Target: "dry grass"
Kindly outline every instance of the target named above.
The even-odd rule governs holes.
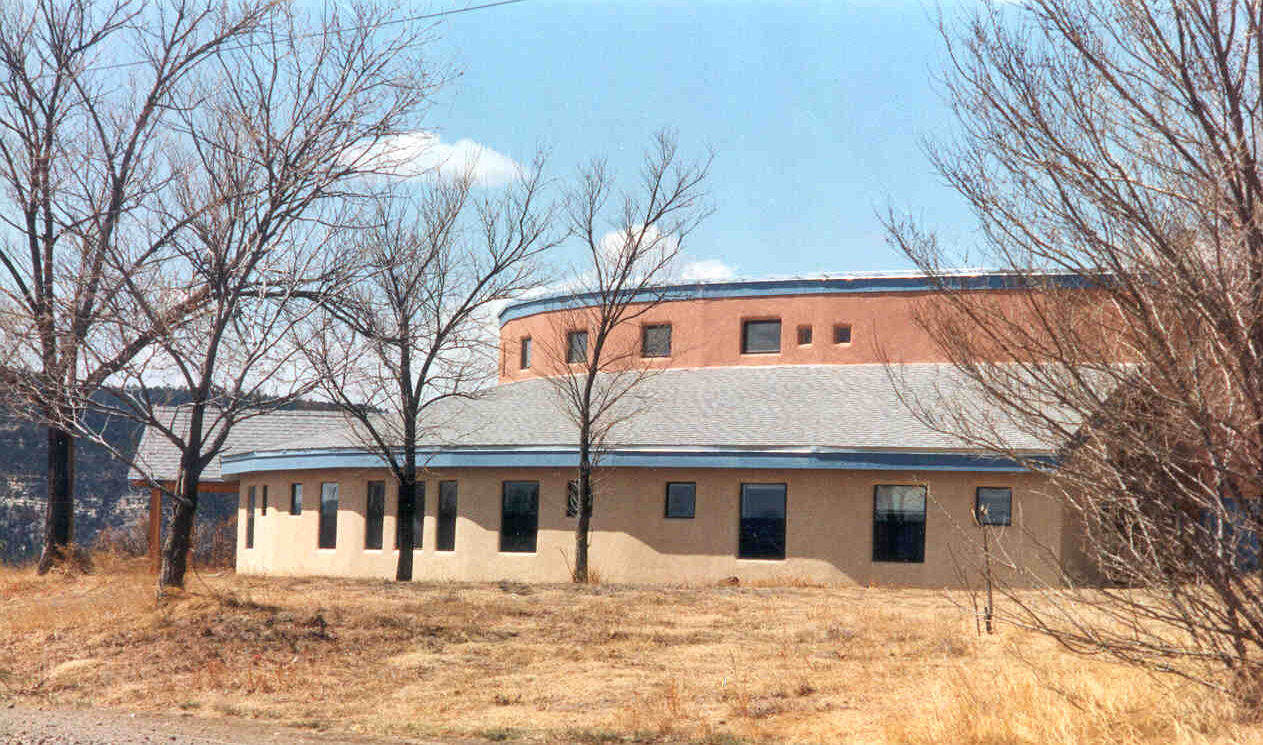
[[[649,588],[394,583],[319,579],[261,579],[228,575],[193,578],[188,592],[158,604],[143,564],[100,559],[94,575],[35,577],[29,570],[0,570],[0,696],[35,705],[85,705],[263,718],[304,726],[378,734],[576,742],[670,741],[724,743],[769,741],[887,743],[1263,743],[1263,729],[1208,692],[1101,662],[1071,657],[1043,639],[1010,628],[989,639],[975,637],[973,621],[940,592],[812,586]]]

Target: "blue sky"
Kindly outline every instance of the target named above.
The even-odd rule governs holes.
[[[551,149],[550,171],[568,177],[582,161],[602,155],[630,182],[653,132],[666,125],[678,131],[684,152],[702,154],[708,145],[716,150],[710,188],[717,211],[685,247],[690,260],[723,262],[708,267],[708,274],[733,273],[741,277],[908,268],[906,261],[886,244],[877,212],[892,204],[921,217],[951,240],[968,240],[971,219],[961,200],[942,184],[922,153],[921,140],[951,125],[933,76],[942,55],[933,6],[910,0],[883,2],[599,2],[528,0],[522,3],[451,16],[439,27],[438,55],[463,73],[439,97],[429,119],[444,144],[466,139],[523,162],[541,145]]]

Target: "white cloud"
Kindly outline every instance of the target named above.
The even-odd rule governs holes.
[[[450,143],[443,142],[438,134],[420,131],[392,137],[378,144],[369,154],[368,167],[391,176],[410,178],[433,175],[452,175],[466,168],[472,168],[477,182],[484,186],[499,186],[512,182],[522,168],[514,159],[491,148],[466,138]]]
[[[699,281],[714,281],[734,279],[737,275],[735,268],[717,259],[688,260],[682,267],[680,274],[682,280]]]

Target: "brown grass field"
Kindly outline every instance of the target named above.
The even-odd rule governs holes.
[[[36,577],[30,569],[0,569],[0,699],[35,707],[100,707],[256,719],[335,731],[379,735],[537,742],[847,743],[1111,743],[1263,743],[1263,724],[1202,687],[1066,653],[1047,639],[1009,627],[980,638],[962,597],[921,590],[795,586],[656,588],[391,583],[324,579],[265,579],[224,574],[191,576],[188,591],[158,603],[143,564],[101,557],[93,575]]]

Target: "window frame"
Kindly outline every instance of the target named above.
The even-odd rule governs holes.
[[[853,328],[851,323],[836,323],[833,327],[833,343],[837,346],[844,346],[852,343],[853,335]],[[842,340],[840,336],[846,336]]]
[[[522,370],[530,369],[532,365],[532,337],[526,336],[520,339],[519,358],[519,369]]]
[[[337,520],[340,503],[340,482],[321,482],[320,499],[318,516],[317,545],[317,550],[337,550]],[[330,545],[325,545],[326,530],[327,528],[332,538]],[[332,487],[333,500],[326,498],[327,487]],[[327,513],[327,507],[331,502],[333,506],[332,514]]]
[[[574,329],[567,332],[566,341],[566,358],[567,364],[585,364],[588,360],[588,350],[589,334],[586,329]],[[581,354],[576,358],[575,353],[578,347],[573,341],[582,338],[582,347]]]
[[[797,346],[801,347],[814,345],[814,330],[812,325],[808,324],[802,324],[797,327]]]
[[[384,524],[386,509],[386,489],[384,480],[368,480],[365,487],[364,540],[364,551],[381,551],[384,546]],[[381,489],[376,498],[377,504],[376,516],[372,515],[373,493],[375,488]]]
[[[502,484],[502,493],[499,535],[499,552],[515,554],[537,554],[538,550],[539,516],[539,501],[540,481],[512,480],[504,480]],[[506,539],[510,536],[505,532],[509,490],[511,485],[529,485],[534,489],[533,508],[529,514],[533,517],[529,541],[524,542],[529,548],[506,547]]]
[[[454,480],[444,480],[439,482],[437,509],[437,525],[435,550],[439,552],[455,552],[457,519],[459,514],[459,499],[458,482]],[[450,515],[444,509],[445,499],[450,496],[451,500]],[[451,492],[446,491],[450,484]]]
[[[741,331],[741,355],[767,355],[780,354],[782,350],[783,323],[781,318],[751,318],[742,320]],[[775,349],[757,350],[751,348],[749,336],[749,330],[752,325],[775,324],[777,329]]]
[[[665,486],[664,505],[664,519],[677,520],[688,520],[695,519],[696,513],[696,482],[667,482]],[[671,492],[673,486],[686,486],[691,487],[690,502],[690,508],[687,514],[673,514],[671,510]]]
[[[673,333],[672,324],[668,322],[659,323],[645,324],[641,326],[641,344],[640,357],[645,358],[655,359],[658,358],[670,358],[672,355],[672,335]],[[650,354],[648,347],[649,335],[653,330],[666,329],[665,344],[665,352]]]
[[[977,526],[991,526],[1004,527],[1012,525],[1013,491],[1012,486],[992,486],[985,485],[976,487],[975,494],[974,516]],[[982,494],[984,490],[993,491],[1006,491],[1008,495],[1008,509],[1006,513],[1006,518],[1002,521],[998,521],[987,512],[987,519],[983,520],[982,503]]]
[[[917,484],[901,483],[885,483],[883,484],[874,484],[873,492],[872,529],[872,541],[871,562],[876,563],[907,564],[925,564],[928,528],[928,505],[929,497],[928,484],[922,483]],[[919,557],[905,558],[898,558],[878,557],[879,546],[890,542],[884,541],[880,544],[878,540],[878,499],[879,491],[884,487],[920,488],[922,495],[920,543]]]
[[[788,487],[787,482],[742,482],[740,486],[740,496],[738,508],[738,538],[737,559],[742,560],[771,561],[785,561],[788,555]],[[744,527],[746,494],[747,487],[779,487],[781,491],[781,508],[780,551],[779,555],[767,554],[752,555],[749,551],[745,550],[747,532]]]
[[[289,515],[294,516],[301,516],[303,508],[303,483],[299,482],[292,482],[290,485],[290,502]]]

